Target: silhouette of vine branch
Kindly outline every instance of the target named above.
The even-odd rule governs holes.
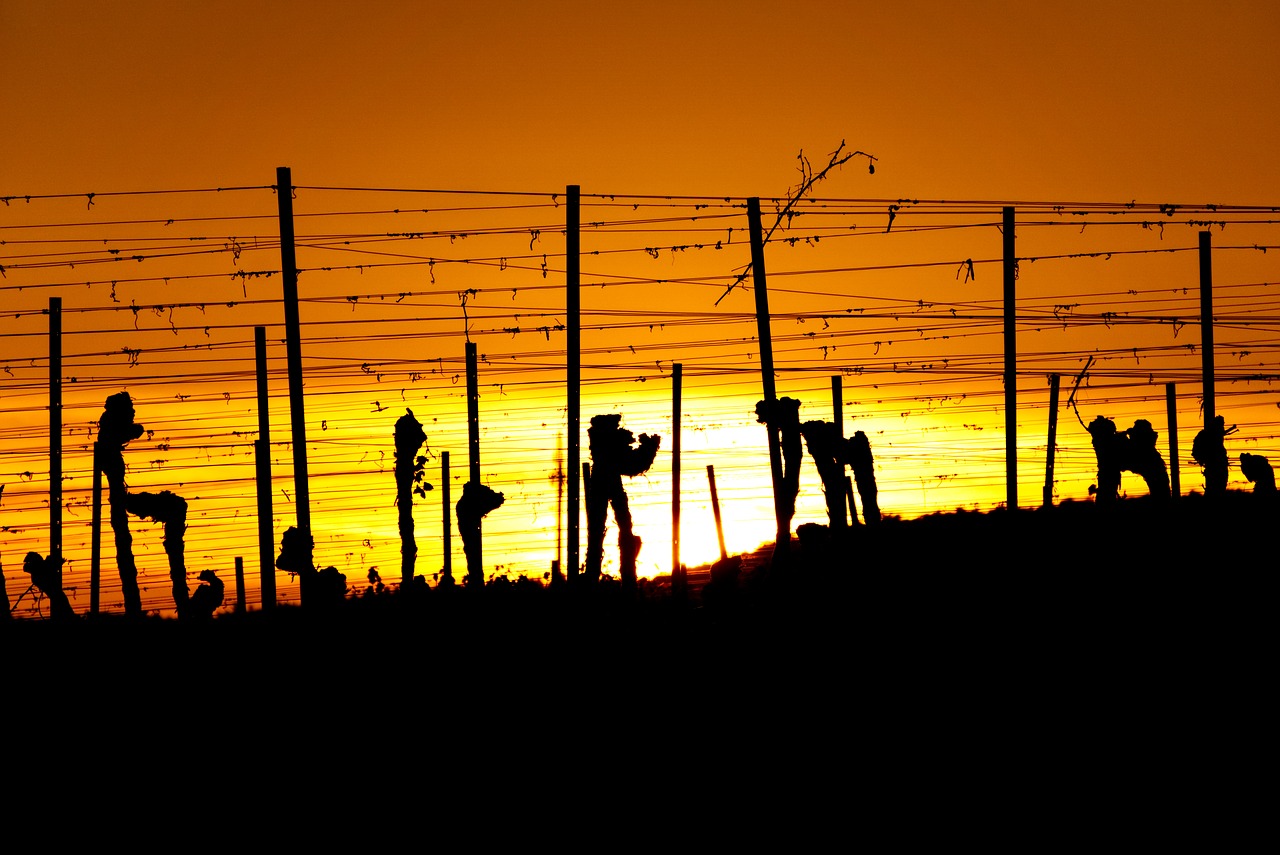
[[[785,221],[788,227],[796,214],[795,205],[811,191],[814,186],[823,180],[834,170],[838,169],[854,158],[859,156],[868,158],[868,173],[874,175],[876,157],[860,150],[845,153],[846,141],[842,140],[838,148],[829,154],[827,163],[819,172],[814,172],[812,164],[801,148],[797,157],[801,179],[795,187],[789,188],[786,202],[777,208],[775,220],[763,236],[763,243],[767,244],[775,232]],[[752,272],[752,266],[750,262],[716,301],[716,306],[735,289],[741,285]]]

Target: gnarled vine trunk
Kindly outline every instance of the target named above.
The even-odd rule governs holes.
[[[180,619],[190,618],[189,609],[190,593],[186,577],[184,536],[186,528],[187,503],[184,498],[170,491],[163,491],[159,493],[140,492],[127,494],[126,509],[136,516],[163,524],[163,546],[168,559],[173,599]]]
[[[1171,495],[1170,481],[1165,463],[1156,446],[1158,435],[1147,420],[1138,419],[1131,428],[1123,432],[1118,431],[1112,420],[1099,415],[1087,427],[1098,464],[1098,477],[1094,502],[1105,507],[1118,502],[1122,471],[1130,471],[1141,476],[1146,484],[1150,495],[1157,500],[1168,500]]]
[[[208,569],[201,571],[198,577],[202,582],[190,596],[188,608],[188,613],[191,619],[201,621],[210,619],[214,611],[223,604],[224,596],[224,585],[214,572]]]
[[[1225,418],[1218,414],[1211,423],[1197,433],[1193,441],[1192,452],[1193,459],[1202,466],[1205,479],[1205,497],[1219,497],[1225,494],[1229,471],[1228,457],[1225,447],[1225,436],[1230,432],[1225,429]]]
[[[799,488],[799,471],[803,456],[802,451],[800,425],[798,414],[801,402],[795,398],[783,397],[770,402],[766,400],[759,401],[755,408],[758,422],[763,424],[778,437],[783,462],[782,483],[774,485],[777,517],[777,532],[774,553],[775,562],[783,563],[790,553],[791,523],[795,513],[795,506]]]
[[[62,587],[59,574],[51,559],[34,552],[28,552],[24,560],[24,569],[31,577],[33,585],[43,593],[50,603],[50,617],[57,622],[66,622],[75,620],[76,616]]]
[[[878,489],[874,469],[874,461],[868,438],[864,431],[858,431],[846,441],[849,464],[854,473],[854,478],[863,507],[863,516],[865,524],[869,527],[877,527],[881,521],[881,513],[878,503]]]
[[[468,568],[466,580],[467,585],[478,589],[484,586],[484,572],[482,560],[481,521],[490,512],[501,506],[504,501],[504,495],[482,484],[469,481],[464,486],[463,493],[456,505],[456,511],[459,533],[462,540]]]
[[[408,591],[413,580],[418,550],[415,538],[415,525],[412,508],[415,481],[421,483],[422,469],[426,459],[416,454],[427,438],[421,426],[410,409],[396,421],[394,430],[396,498],[399,533],[401,538],[402,566],[401,591]],[[430,485],[423,485],[420,490],[430,489]]]
[[[1254,493],[1261,495],[1274,495],[1277,491],[1273,467],[1265,456],[1242,453],[1240,457],[1240,465],[1242,473],[1250,482],[1254,483]]]
[[[129,530],[127,503],[128,489],[125,480],[125,466],[122,452],[126,443],[141,436],[144,431],[143,426],[134,422],[135,411],[130,395],[125,391],[108,396],[99,423],[97,446],[98,463],[108,483],[108,500],[110,508],[110,522],[114,536],[117,565],[120,577],[126,615],[141,616],[142,610],[137,579],[138,572],[132,548],[132,536]]]
[[[846,446],[835,423],[815,420],[802,423],[801,432],[821,479],[828,513],[830,529],[833,536],[847,529],[845,497],[845,484]]]
[[[620,579],[624,588],[634,588],[637,581],[637,562],[642,540],[634,534],[628,498],[622,483],[622,476],[634,477],[648,471],[654,461],[661,439],[658,435],[640,434],[638,447],[632,432],[620,427],[620,414],[594,415],[588,430],[591,462],[589,487],[586,494],[588,533],[587,553],[584,576],[587,582],[595,582],[600,578],[603,561],[603,545],[608,509],[612,505],[619,532],[618,536]]]
[[[296,527],[290,525],[282,535],[280,551],[275,563],[276,569],[298,576],[302,604],[304,608],[326,611],[336,608],[344,601],[347,591],[346,576],[332,566],[317,571],[314,565],[314,539]]]
[[[1125,442],[1122,446],[1121,469],[1131,471],[1143,478],[1150,495],[1158,500],[1168,500],[1171,496],[1170,480],[1165,462],[1157,447],[1158,434],[1147,419],[1136,419],[1132,427],[1124,433]]]

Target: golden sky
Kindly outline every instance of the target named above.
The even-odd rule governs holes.
[[[1150,380],[1089,378],[1079,415],[1165,423],[1161,367],[1178,374],[1184,459],[1197,420],[1196,344],[1196,233],[1215,217],[1187,206],[1280,205],[1277,147],[1280,6],[1269,2],[800,2],[490,3],[0,2],[0,197],[0,262],[12,317],[0,326],[5,456],[2,553],[12,578],[26,550],[39,549],[48,460],[41,461],[48,297],[64,298],[67,338],[68,422],[86,438],[107,393],[129,388],[152,436],[126,450],[133,489],[176,489],[193,495],[188,568],[227,570],[233,552],[257,572],[243,433],[256,431],[250,342],[254,323],[281,335],[278,279],[192,278],[277,268],[274,169],[290,166],[296,191],[305,349],[315,515],[344,524],[317,531],[317,557],[361,583],[368,566],[399,578],[389,454],[391,425],[407,406],[424,415],[432,451],[450,450],[457,498],[465,471],[465,403],[452,381],[461,364],[465,289],[473,336],[490,361],[481,369],[486,481],[510,497],[485,523],[489,564],[540,577],[554,553],[554,460],[563,424],[563,333],[536,330],[563,320],[562,195],[574,183],[585,196],[583,251],[584,295],[584,424],[593,412],[620,408],[630,429],[662,433],[669,452],[671,362],[685,364],[684,560],[714,559],[704,466],[716,464],[732,549],[750,549],[772,534],[759,480],[763,433],[750,413],[761,387],[752,345],[751,292],[740,289],[715,306],[725,282],[745,264],[744,196],[780,197],[796,184],[799,151],[820,168],[841,142],[876,157],[874,175],[858,157],[814,189],[829,205],[830,221],[798,220],[790,234],[828,239],[768,248],[775,349],[797,369],[779,378],[779,393],[802,397],[805,417],[830,419],[830,375],[844,373],[846,430],[871,434],[887,513],[908,515],[1004,500],[1003,429],[999,384],[1000,206],[1045,226],[1019,230],[1019,256],[1069,259],[1022,263],[1018,291],[1031,313],[1131,311],[1179,316],[1187,324],[1120,331],[1108,323],[1020,334],[1020,404],[1027,407],[1019,502],[1037,505],[1043,480],[1046,374],[1064,374],[1064,399],[1089,350],[1143,347],[1129,361]],[[1264,213],[1212,229],[1220,304],[1265,318],[1276,255],[1250,249],[1280,243]],[[631,483],[646,575],[669,570],[670,457],[661,455],[651,474]],[[1258,454],[1280,448],[1269,380],[1217,404]],[[1060,417],[1060,498],[1083,498],[1094,466],[1087,436],[1066,408]],[[1254,325],[1220,331],[1218,363],[1266,374],[1275,328]],[[901,315],[913,305],[995,317],[978,340],[938,325],[903,336]],[[420,574],[440,569],[438,493],[417,505]],[[1115,221],[1127,202],[1180,206],[1172,215],[1150,208],[1115,226],[1051,208],[1104,202]],[[899,372],[968,354],[986,356],[981,379]],[[133,521],[144,573],[165,581],[158,527]],[[86,572],[83,504],[68,510],[66,543],[74,579]],[[288,440],[282,347],[273,347],[273,440]],[[885,316],[827,341],[821,316],[854,309]],[[807,460],[798,522],[822,520],[821,488]],[[69,498],[82,501],[88,479],[68,440]],[[222,193],[113,196],[115,192],[243,188]],[[288,449],[281,447],[274,476],[291,493]],[[90,261],[122,247],[146,262]],[[290,521],[286,498],[276,489],[277,535]],[[1183,490],[1200,488],[1198,468],[1183,466]],[[454,235],[393,241],[386,236],[429,231]],[[665,202],[653,197],[696,197],[706,209]],[[154,584],[151,607],[164,609],[167,585]],[[886,236],[889,204],[907,204]],[[721,251],[669,249],[722,240]],[[438,374],[406,382],[434,358]],[[956,265],[978,261],[973,282]]]

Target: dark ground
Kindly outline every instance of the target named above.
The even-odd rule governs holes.
[[[661,705],[707,699],[745,704],[862,709],[868,696],[905,703],[911,712],[1000,697],[1015,705],[1161,697],[1176,705],[1250,693],[1268,684],[1274,672],[1276,508],[1241,493],[1214,509],[1194,495],[1167,509],[1132,500],[1104,514],[1091,503],[1068,503],[1048,511],[939,514],[912,521],[886,520],[878,531],[859,528],[842,548],[793,542],[794,558],[784,570],[755,555],[735,582],[708,587],[704,570],[691,570],[689,597],[676,599],[665,579],[643,584],[638,596],[626,598],[614,583],[586,592],[518,584],[431,591],[411,601],[392,594],[350,599],[328,615],[281,607],[273,613],[223,614],[204,626],[156,618],[133,622],[117,616],[65,625],[19,620],[0,630],[10,686],[49,697],[119,698],[127,705],[216,702],[239,697],[267,709],[397,705],[443,710],[459,705],[525,710],[610,706],[606,698]]]
[[[206,769],[233,770],[291,807],[306,792],[312,806],[370,798],[408,774],[427,808],[436,789],[465,780],[492,800],[538,797],[569,815],[608,804],[635,819],[642,799],[650,812],[675,810],[717,840],[730,802],[736,832],[749,834],[763,814],[783,823],[794,846],[811,826],[858,841],[873,827],[883,840],[943,839],[1027,843],[1173,840],[1229,846],[1260,813],[1274,752],[1276,507],[1243,493],[1211,506],[1195,495],[1163,508],[1132,499],[1105,513],[1091,503],[1067,503],[1048,511],[941,514],[859,530],[837,550],[793,540],[796,555],[785,571],[754,555],[733,585],[706,588],[706,568],[690,571],[690,597],[680,602],[660,579],[627,598],[612,583],[592,592],[514,585],[351,599],[330,615],[283,608],[271,614],[224,615],[201,627],[161,619],[13,623],[0,628],[5,678],[2,712],[10,769],[146,768],[200,784]]]

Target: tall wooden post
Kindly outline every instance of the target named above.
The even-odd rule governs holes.
[[[832,375],[831,381],[833,423],[836,429],[839,448],[844,446],[843,417],[843,404],[842,377],[838,375]],[[839,529],[847,528],[848,521],[848,507],[844,493],[840,490],[839,500],[840,511],[837,519],[833,519],[834,526]],[[842,474],[844,470],[843,464],[841,470]]]
[[[277,594],[273,555],[274,545],[272,468],[270,454],[270,425],[266,335],[266,328],[258,325],[255,329],[255,353],[258,420],[258,437],[254,444],[255,452],[259,560],[260,564],[260,596],[262,609],[268,611],[275,607]]]
[[[49,539],[49,566],[53,568],[60,588],[62,580],[62,486],[63,464],[62,431],[62,334],[61,297],[50,297],[49,302],[49,477],[50,532]]]
[[[1012,512],[1018,508],[1017,427],[1016,349],[1016,286],[1017,260],[1015,252],[1015,219],[1013,207],[1004,207],[1003,212],[1003,289],[1004,311],[1004,367],[1005,401],[1007,508]]]
[[[298,301],[298,282],[294,233],[291,172],[288,167],[278,167],[277,172],[277,193],[280,225],[284,312],[294,470],[295,506],[298,527],[305,543],[310,542],[312,537],[309,501],[309,490],[299,308]]]
[[[480,484],[480,447],[479,436],[477,348],[474,342],[468,341],[465,346],[467,394],[468,428],[469,480],[478,485]]]
[[[100,611],[102,495],[102,474],[99,442],[95,440],[93,447],[93,465],[91,485],[91,542],[90,565],[90,616],[97,616]]]
[[[1166,396],[1169,448],[1169,465],[1171,484],[1171,496],[1176,501],[1180,495],[1180,471],[1178,438],[1177,397],[1175,383],[1166,383]]]
[[[725,544],[721,514],[713,465],[709,463],[706,467],[712,506],[721,560],[727,559],[727,552]]]
[[[1048,508],[1053,506],[1053,493],[1056,441],[1058,407],[1060,386],[1060,375],[1055,373],[1050,376],[1050,401],[1046,461],[1046,467],[1045,484],[1043,490],[1043,507]]]
[[[236,598],[234,608],[235,614],[244,614],[246,609],[245,594],[244,559],[240,556],[236,556],[234,560],[235,570]]]
[[[682,578],[680,544],[681,504],[680,484],[681,472],[681,425],[682,393],[682,363],[674,363],[672,376],[673,388],[672,459],[672,566],[671,574],[673,581]]]
[[[442,487],[441,494],[443,506],[443,527],[442,532],[443,554],[442,579],[452,579],[451,524],[452,505],[450,494],[450,452],[444,450],[441,454],[441,477]]]
[[[764,399],[771,410],[776,399],[776,393],[764,255],[760,205],[758,196],[747,199],[749,233]],[[775,555],[785,558],[790,552],[790,536],[789,523],[783,511],[783,473],[780,440],[773,426],[767,426],[769,456],[774,498],[776,525]]]
[[[1213,302],[1212,291],[1212,250],[1211,232],[1202,230],[1199,234],[1199,261],[1201,313],[1203,410],[1204,426],[1206,433],[1216,418]]]
[[[465,346],[468,418],[469,481],[477,486],[481,485],[478,399],[478,379],[477,350],[474,342],[468,341]],[[483,568],[483,537],[477,537],[475,545],[475,566]],[[482,519],[477,519],[477,528],[482,529],[483,523]],[[470,570],[471,562],[469,557],[468,564]]]
[[[567,572],[569,581],[575,581],[579,574],[579,527],[580,499],[579,494],[580,438],[581,352],[580,319],[580,186],[568,184],[566,192],[566,338],[568,462],[567,466],[568,490],[566,535],[567,539]]]

